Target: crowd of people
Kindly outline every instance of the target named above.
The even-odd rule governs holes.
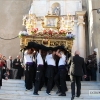
[[[86,81],[96,81],[96,77],[97,65],[96,52],[94,50],[93,53],[87,57],[85,63],[87,72],[87,76]]]
[[[0,88],[2,85],[2,78],[7,80],[10,79],[21,79],[22,76],[24,76],[24,66],[22,66],[22,63],[19,55],[16,57],[18,58],[12,59],[12,56],[9,56],[9,59],[5,59],[7,58],[4,56],[3,57],[1,53],[0,55]]]
[[[49,96],[50,94],[50,93],[54,85],[56,85],[58,89],[57,93],[60,93],[59,97],[60,96],[66,96],[66,93],[64,93],[68,90],[66,84],[66,71],[67,71],[66,67],[67,57],[70,55],[63,46],[59,46],[54,48],[52,47],[45,47],[44,45],[40,45],[33,42],[29,42],[25,49],[24,56],[24,65],[26,65],[25,78],[25,82],[26,90],[28,90],[32,89],[33,85],[34,82],[34,90],[33,94],[35,95],[39,95],[38,92],[45,84],[46,88],[46,92]]]
[[[19,55],[14,59],[12,59],[12,56],[9,56],[9,59],[6,60],[6,57],[1,54],[0,55],[0,86],[2,86],[2,78],[6,79],[21,79],[21,77],[25,75],[25,83],[26,91],[28,90],[32,90],[33,86],[34,88],[33,94],[35,95],[39,95],[38,93],[44,85],[46,88],[46,92],[48,95],[52,95],[50,93],[54,86],[56,85],[58,89],[59,90],[55,93],[59,94],[59,96],[66,96],[66,91],[68,91],[66,80],[69,81],[71,81],[72,99],[73,100],[75,96],[75,81],[77,85],[77,97],[79,97],[81,93],[80,91],[81,89],[81,82],[83,74],[84,76],[84,80],[91,81],[91,80],[94,81],[96,80],[96,72],[97,68],[96,59],[96,53],[94,50],[92,55],[89,55],[85,62],[84,63],[84,58],[80,57],[78,51],[75,52],[75,56],[71,57],[71,52],[67,51],[64,46],[51,47],[47,47],[41,44],[41,45],[34,42],[29,42],[27,46],[22,50],[23,52],[23,56],[21,59]]]

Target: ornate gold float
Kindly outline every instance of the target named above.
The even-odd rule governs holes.
[[[35,28],[36,21],[36,17],[33,17],[31,14],[31,18],[30,16],[28,17],[23,16],[25,17],[24,18],[23,22],[25,27],[26,25],[27,32],[30,34],[24,35],[26,34],[21,34],[20,39],[20,46],[22,50],[28,43],[28,42],[33,41],[39,44],[42,44],[49,47],[49,46],[53,47],[61,45],[65,46],[65,48],[71,51],[73,43],[73,38],[67,38],[66,35],[67,33],[72,31],[72,27],[73,20],[71,20],[71,18],[66,19],[68,20],[67,25],[68,27],[71,26],[71,28],[67,29],[67,31],[65,31],[61,30],[61,26],[65,26],[60,24],[62,24],[61,19],[63,19],[59,16],[53,15],[47,14],[49,15],[46,15],[42,21],[41,26],[42,24],[43,30],[42,32],[38,32],[37,30],[33,29],[34,27]],[[32,18],[35,18],[35,23],[34,21],[33,23],[34,19],[33,20]],[[71,24],[68,24],[69,21]],[[32,19],[30,20],[29,18],[30,18]],[[64,24],[64,19],[63,22]],[[33,24],[35,25],[30,25]],[[31,26],[33,27],[28,27]],[[32,32],[32,28],[33,30]],[[32,23],[31,21],[32,20]]]
[[[67,39],[64,37],[55,38],[43,39],[45,38],[41,36],[41,37],[27,36],[22,36],[20,39],[20,46],[22,50],[28,43],[28,42],[33,41],[39,44],[42,44],[49,47],[49,46],[53,47],[61,45],[64,45],[66,49],[69,49],[67,50],[71,51],[73,43],[73,40],[71,39]]]

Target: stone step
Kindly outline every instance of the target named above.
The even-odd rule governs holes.
[[[3,84],[7,84],[5,83],[10,84],[24,84],[25,83],[24,80],[18,80],[11,79],[7,80],[3,80]],[[84,85],[88,86],[95,85],[100,85],[100,82],[90,81],[82,81],[81,83],[84,87]],[[72,83],[70,81],[66,81],[67,85],[70,85]]]
[[[7,86],[11,87],[12,86],[16,86],[14,87],[19,86],[20,87],[21,86],[22,87],[26,84],[24,83],[13,83],[3,82],[3,86]],[[83,83],[80,85],[85,86],[100,86],[100,85],[96,83],[95,84],[91,84]],[[67,86],[71,86],[71,84],[66,82]]]
[[[3,94],[7,94],[8,96],[8,94],[21,95],[33,95],[33,91],[7,91],[2,90],[0,91],[0,95]],[[46,95],[46,91],[40,91],[37,93]],[[56,95],[57,97],[56,91],[51,91],[52,96],[53,95]],[[89,94],[89,92],[87,91],[85,91],[80,93],[84,94]],[[66,92],[67,95],[70,95],[71,93],[71,89],[70,91]]]
[[[62,98],[42,98],[41,100],[62,100],[62,99]],[[89,99],[81,98],[83,99],[79,98],[74,98],[74,100],[100,100],[100,99],[95,99],[93,98]],[[11,99],[0,98],[0,100],[19,100],[19,99],[15,99],[9,98]],[[38,100],[40,99],[35,98],[37,99],[32,99],[34,98],[30,99],[20,99],[22,100]],[[71,100],[71,98],[66,98],[68,99],[64,98],[63,97],[63,100],[67,100]]]
[[[8,87],[10,86],[4,86],[4,84],[1,88],[3,89],[1,90],[7,90],[12,91],[13,90],[17,91],[18,90],[22,91],[25,90],[25,86],[16,86],[16,87],[12,85],[13,86]],[[100,87],[98,86],[81,86],[81,89],[84,90],[96,90],[100,89]],[[46,88],[44,87],[40,90],[46,90]],[[71,86],[67,86],[69,90],[70,88],[71,90]],[[55,88],[54,86],[53,90],[57,90],[56,86]]]
[[[33,90],[29,91],[31,90],[27,91],[23,90],[24,91],[16,90],[9,90],[11,91],[7,90],[2,90],[1,88],[0,93],[0,94],[4,93],[11,94],[32,94],[33,92]],[[84,94],[88,94],[89,92],[89,90],[81,90],[82,95],[84,92]],[[71,89],[70,89],[65,93],[71,93]],[[46,90],[45,91],[41,90],[43,91],[39,91],[39,93],[44,92],[45,94]],[[55,91],[51,91],[55,93],[56,93],[56,89]]]
[[[42,91],[37,92],[39,93],[39,96],[33,95],[33,90],[29,91],[25,91],[25,85],[24,87],[25,83],[24,80],[14,80],[10,79],[8,80],[3,80],[3,86],[1,87],[0,94],[0,100],[20,100],[18,99],[23,100],[41,100],[39,99],[44,100],[63,100],[61,99],[66,100],[71,100],[71,83],[68,81],[66,82],[68,87],[68,92],[66,92],[66,96],[64,97],[59,97],[56,93],[57,89],[55,86],[51,92],[51,95],[48,96],[46,93],[46,88],[44,87],[40,90]],[[81,93],[82,93],[80,97],[78,98],[74,97],[76,98],[73,100],[100,100],[100,96],[89,96],[89,90],[100,90],[100,83],[98,82],[91,82],[83,81],[81,82],[82,84]]]
[[[50,94],[52,95],[48,95],[45,93],[44,95],[43,93],[37,96],[33,95],[21,95],[7,94],[0,94],[0,98],[11,99],[13,98],[14,100],[17,99],[23,100],[24,99],[29,100],[30,99],[37,100],[38,99],[45,100],[50,98],[50,100],[55,99],[53,100],[57,99],[60,99],[61,100],[61,98],[64,99],[64,98],[68,99],[66,98],[71,98],[71,93],[70,95],[66,94],[66,96],[63,96],[59,97],[61,96],[53,95],[53,93]],[[98,99],[100,100],[100,96],[89,96],[88,94],[86,95],[87,94],[83,94],[78,98],[74,97],[77,99],[89,99],[87,100],[91,99],[95,99],[93,100]]]
[[[7,91],[1,90],[0,93],[0,98],[2,94],[3,95],[16,95],[23,96],[21,95],[29,96],[33,95],[33,91]],[[46,93],[46,91],[41,91],[37,92],[41,95],[38,96],[48,96]],[[89,95],[89,92],[84,92],[86,91],[82,92],[81,97],[87,96],[91,97]],[[56,91],[51,91],[51,96],[58,96],[56,93]],[[71,89],[70,91],[66,92],[67,97],[70,96],[71,96]],[[82,91],[83,91],[83,90],[82,89]]]

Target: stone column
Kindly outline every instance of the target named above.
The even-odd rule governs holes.
[[[86,58],[86,51],[85,38],[85,31],[83,30],[85,30],[84,26],[85,24],[84,20],[84,16],[86,12],[87,11],[78,11],[77,10],[76,15],[78,19],[77,26],[78,24],[78,35],[77,33],[78,37],[77,39],[78,43],[78,49],[80,53],[80,56]]]
[[[72,33],[74,36],[75,34],[75,40],[73,40],[72,52],[72,56],[74,56],[76,50],[78,50],[78,40],[77,42],[78,38],[78,33],[77,24],[77,20],[74,20],[74,27]]]

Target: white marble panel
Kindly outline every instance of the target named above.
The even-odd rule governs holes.
[[[75,15],[75,11],[77,11],[78,2],[72,2],[74,3],[70,2],[66,2],[66,9],[65,7],[66,11],[66,14],[70,13],[71,15]]]
[[[59,3],[61,6],[61,13],[62,15],[66,15],[68,13],[72,14],[70,15],[75,15],[75,12],[78,11],[82,11],[82,4],[81,0],[63,0],[65,1],[61,0],[62,1],[58,0],[55,0],[57,1],[53,0],[51,1],[50,2],[50,7],[51,7],[53,3]]]
[[[70,15],[75,15],[76,10],[77,11],[81,11],[82,9],[82,4],[81,0],[40,0],[42,1],[38,0],[34,0],[36,1],[33,1],[31,8],[30,12],[31,10],[31,13],[34,13],[38,16],[43,16],[47,14],[48,10],[51,12],[51,8],[52,4],[57,3],[59,3],[61,7],[61,15],[66,15],[68,13],[72,14]]]
[[[41,1],[43,0],[39,1],[33,1],[31,8],[31,12],[36,14],[36,16],[43,16],[47,13],[46,10],[47,12],[46,7],[46,3],[47,5],[46,1]]]

